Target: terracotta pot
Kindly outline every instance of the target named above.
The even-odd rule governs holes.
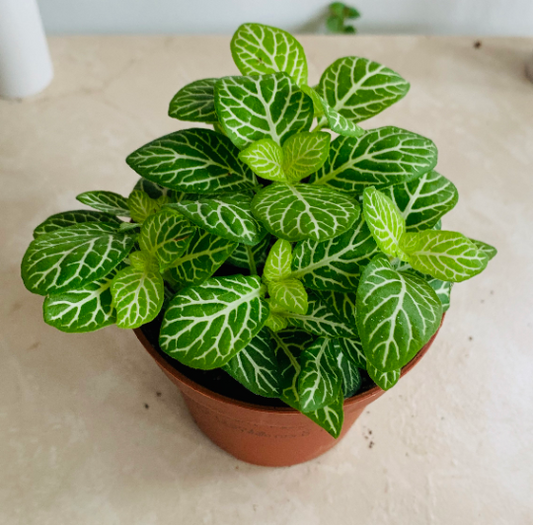
[[[240,460],[257,465],[282,467],[306,462],[323,454],[337,444],[349,430],[360,415],[369,404],[385,393],[376,386],[345,401],[344,406],[345,417],[341,436],[336,440],[324,430],[293,408],[267,407],[238,401],[213,392],[191,380],[169,364],[151,344],[140,329],[135,329],[135,334],[169,379],[178,386],[191,413],[199,428],[218,446]],[[427,352],[437,335],[438,331],[411,361],[401,370],[402,377],[414,367]]]

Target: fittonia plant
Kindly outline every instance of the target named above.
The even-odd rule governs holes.
[[[397,73],[365,58],[347,57],[335,61],[324,72],[317,86],[309,87],[307,62],[302,46],[287,32],[258,24],[244,24],[235,32],[230,49],[242,76],[201,79],[182,88],[170,102],[169,116],[203,125],[178,131],[144,145],[127,158],[127,162],[141,177],[128,198],[102,190],[79,194],[78,200],[98,211],[79,210],[56,214],[38,226],[21,265],[25,287],[44,297],[44,320],[64,332],[88,332],[113,324],[123,328],[137,328],[155,319],[163,308],[160,349],[187,366],[203,369],[221,368],[255,394],[283,400],[338,437],[343,421],[343,399],[356,393],[361,383],[360,369],[365,369],[376,384],[387,390],[398,381],[401,368],[409,362],[436,331],[448,306],[452,284],[478,275],[496,253],[494,248],[455,232],[441,230],[440,218],[457,204],[457,188],[436,170],[437,149],[430,139],[394,126],[366,130],[358,125],[404,97],[410,85]]]

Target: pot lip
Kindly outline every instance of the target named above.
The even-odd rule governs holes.
[[[152,357],[163,370],[199,394],[212,400],[216,400],[223,403],[260,412],[293,415],[298,414],[298,411],[290,407],[272,407],[255,404],[237,400],[212,391],[189,378],[178,370],[165,360],[162,357],[149,341],[139,327],[133,330],[137,338]],[[444,312],[438,329],[424,346],[409,363],[402,367],[400,379],[406,374],[419,362],[429,349],[441,328],[446,314]],[[348,407],[380,396],[386,392],[376,385],[366,391],[356,395],[344,401],[344,407]]]

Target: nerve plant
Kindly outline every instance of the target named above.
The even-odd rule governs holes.
[[[78,200],[98,211],[78,210],[56,214],[38,226],[21,265],[24,283],[30,291],[44,296],[44,320],[64,332],[88,332],[113,324],[123,328],[137,328],[155,319],[161,312],[160,349],[193,369],[221,368],[255,394],[283,400],[337,437],[343,424],[343,400],[359,391],[363,369],[378,386],[387,390],[399,380],[401,368],[411,360],[436,331],[449,304],[451,286],[483,271],[496,249],[455,232],[441,230],[441,217],[455,206],[459,197],[454,184],[436,171],[437,149],[430,139],[393,126],[365,130],[358,125],[407,95],[409,85],[397,72],[359,56],[341,58],[326,68],[317,86],[309,87],[307,63],[303,48],[289,33],[260,24],[243,24],[231,40],[231,52],[242,76],[200,79],[182,88],[170,102],[170,117],[210,125],[177,131],[146,144],[127,157],[127,162],[141,177],[128,198],[106,191],[92,191],[78,195]]]

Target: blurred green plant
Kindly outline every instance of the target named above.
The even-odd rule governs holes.
[[[345,20],[354,20],[360,18],[361,14],[358,10],[341,2],[334,2],[329,5],[329,15],[326,22],[328,31],[335,34],[355,34],[357,31],[353,25],[347,25]]]

